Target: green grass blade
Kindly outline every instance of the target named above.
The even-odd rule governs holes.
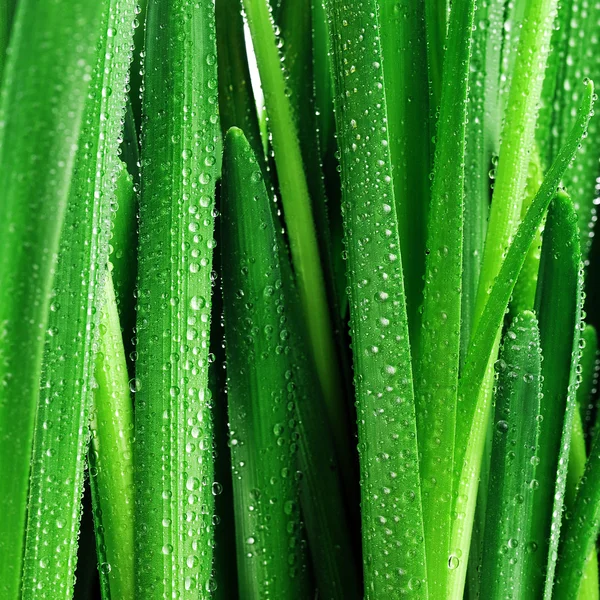
[[[175,595],[182,599],[209,598],[211,586],[213,494],[219,491],[213,484],[212,441],[209,392],[207,392],[213,237],[214,184],[218,175],[216,151],[219,135],[214,7],[210,1],[199,2],[152,0],[148,7],[144,86],[145,90],[142,147],[142,190],[140,216],[136,383],[136,405],[134,458],[136,499],[136,596],[152,599]]]
[[[256,108],[256,104],[252,88],[246,52],[243,23],[239,0],[215,0],[218,56],[219,100],[222,134],[224,134],[232,127],[238,127],[243,130],[254,151],[257,158],[261,162],[263,173],[265,169],[265,162]]]
[[[328,300],[332,316],[332,325],[335,331],[339,357],[343,357],[343,347],[346,325],[340,317],[341,311],[340,307],[344,302],[346,282],[344,277],[335,276],[340,270],[344,276],[344,266],[341,257],[341,247],[338,257],[334,256],[334,246],[330,216],[331,209],[326,193],[321,154],[314,80],[315,68],[312,27],[313,23],[311,6],[314,0],[284,0],[276,16],[275,22],[280,31],[279,39],[282,46],[282,57],[285,70],[287,89],[296,123],[306,179],[311,201],[320,254]]]
[[[241,129],[229,130],[225,141],[222,198],[222,243],[226,249],[223,277],[224,315],[228,378],[228,396],[236,526],[236,541],[240,598],[259,599],[268,594],[284,599],[304,598],[307,590],[300,562],[299,486],[293,474],[295,466],[296,432],[292,423],[297,400],[287,320],[281,320],[286,310],[286,300],[281,291],[283,275],[275,250],[277,243],[276,226],[259,166]]]
[[[429,81],[431,92],[432,116],[440,105],[440,101],[442,93],[442,82],[445,48],[447,31],[448,8],[449,4],[446,0],[426,0],[425,5],[425,14],[427,34],[428,65]]]
[[[534,308],[539,269],[542,240],[543,220],[530,247],[521,272],[514,289],[510,307],[513,314],[517,314],[525,310],[530,310]],[[525,216],[543,181],[543,173],[538,150],[534,147],[529,167],[529,171],[521,213],[521,219]]]
[[[292,257],[311,347],[338,451],[348,478],[351,471],[348,445],[347,408],[344,404],[343,392],[324,278],[310,200],[309,189],[304,171],[300,142],[290,100],[286,93],[286,83],[271,15],[267,0],[244,0],[243,2],[255,50],[268,117],[283,208]]]
[[[577,399],[585,432],[586,434],[591,424],[591,417],[590,413],[593,408],[592,397],[598,374],[598,337],[597,332],[594,326],[587,324],[582,333],[582,338],[584,342],[584,346],[580,362],[581,368],[581,382],[577,390]]]
[[[464,219],[463,275],[461,350],[461,357],[463,362],[471,336],[479,276],[484,246],[491,191],[490,172],[493,157],[498,153],[499,137],[497,119],[499,86],[500,53],[502,42],[502,21],[504,5],[504,0],[494,0],[489,3],[477,3],[472,40],[469,86],[468,116],[465,134],[465,186]]]
[[[43,592],[53,598],[68,597],[72,590],[78,525],[87,411],[91,382],[91,364],[94,318],[86,303],[93,301],[99,273],[91,267],[107,250],[105,219],[116,165],[129,54],[127,39],[132,32],[123,24],[120,34],[106,41],[109,3],[57,2],[26,2],[21,2],[11,38],[11,55],[4,73],[0,118],[5,124],[0,133],[0,156],[3,212],[2,239],[6,245],[0,266],[2,321],[7,324],[2,354],[2,397],[0,401],[0,469],[2,473],[0,535],[2,597],[10,599],[18,596],[33,425],[40,384],[42,353],[46,341],[46,363],[34,450],[23,597]],[[80,296],[66,297],[64,273],[67,266],[82,277],[83,308],[79,308]],[[66,230],[75,218],[87,222],[67,245],[58,241],[66,212]],[[128,4],[111,4],[110,22],[127,15]],[[59,367],[57,363],[67,344],[74,359]],[[33,258],[38,277],[23,277],[31,271]],[[63,82],[48,94],[47,82]],[[109,73],[96,70],[99,57]],[[49,311],[52,295],[54,307],[61,306],[60,313]],[[36,140],[36,152],[32,154],[29,140]],[[15,422],[22,425],[18,436],[14,435]],[[33,68],[37,76],[22,80]],[[70,373],[63,389],[61,380],[65,373]],[[112,95],[102,95],[102,89],[113,89]],[[53,279],[58,254],[58,275]],[[82,150],[87,143],[93,151]],[[59,293],[51,291],[54,283]]]
[[[130,64],[135,4],[132,0],[112,0],[103,7],[102,40],[96,47],[98,61],[93,76],[94,81],[85,114],[86,127],[82,133],[59,248],[41,379],[41,395],[36,417],[37,426],[34,433],[24,562],[22,598],[38,598],[41,589],[51,598],[70,598],[73,593],[85,458],[88,450],[90,412],[93,399],[94,370],[100,314],[95,308],[102,305],[105,271],[97,266],[107,264],[110,212],[120,165],[118,155],[126,103],[126,87]]]
[[[430,200],[430,176],[432,161],[430,156],[429,89],[424,75],[427,69],[427,53],[425,23],[425,7],[423,3],[404,0],[400,2],[379,2],[385,92],[388,111],[388,125],[393,176],[394,193],[399,226],[408,317],[412,345],[416,347],[420,332],[418,328],[418,310],[422,302],[427,217]]]
[[[484,253],[482,262],[480,282],[476,305],[475,326],[479,321],[487,300],[489,289],[499,272],[506,249],[515,232],[520,220],[523,196],[527,179],[530,152],[534,139],[535,126],[550,38],[557,0],[533,0],[527,4],[515,60],[514,73],[511,82],[502,132],[502,139]]]
[[[97,537],[100,531],[101,546],[99,553],[104,560],[99,561],[100,576],[110,592],[109,598],[124,600],[134,600],[134,540],[133,453],[132,448],[133,426],[133,414],[129,386],[129,381],[115,293],[110,273],[106,278],[104,289],[105,304],[100,319],[100,330],[95,372],[97,387],[94,392],[91,429],[92,435],[90,454],[90,481]]]
[[[543,111],[540,116],[545,117],[537,137],[545,150],[546,163],[552,160],[574,119],[574,111],[579,102],[579,88],[575,83],[585,77],[597,80],[600,75],[600,38],[597,33],[600,16],[600,6],[594,2],[589,3],[578,0],[561,2],[558,15],[559,27],[553,32],[552,43],[553,56],[548,79],[544,84]],[[582,255],[586,261],[592,242],[593,217],[595,210],[593,202],[597,195],[596,191],[598,167],[600,125],[597,119],[591,119],[588,135],[581,145],[575,165],[566,172],[563,182],[577,210],[581,241]]]
[[[600,434],[597,432],[577,495],[571,516],[565,523],[563,538],[553,598],[560,600],[565,600],[578,597],[586,561],[591,552],[594,552],[595,544],[600,526]]]
[[[481,597],[492,600],[508,598],[529,598],[532,565],[531,560],[532,549],[530,543],[534,491],[530,483],[535,480],[539,458],[536,453],[540,427],[541,365],[541,353],[537,320],[532,312],[523,312],[515,318],[505,336],[498,364],[499,381],[497,386],[490,483],[488,496],[483,559],[481,570]]]
[[[341,157],[344,221],[350,295],[351,326],[358,419],[361,478],[363,553],[366,598],[391,598],[410,591],[418,598],[427,598],[426,571],[423,538],[418,452],[412,374],[399,239],[391,171],[388,136],[384,128],[387,115],[380,60],[379,21],[376,3],[372,0],[330,0],[326,3],[334,58],[336,119]],[[396,552],[398,545],[403,545],[403,553]]]
[[[558,196],[549,211],[545,229],[536,302],[536,310],[539,319],[542,351],[544,358],[542,369],[544,380],[542,388],[544,398],[542,404],[543,427],[541,431],[539,445],[540,464],[537,477],[540,486],[535,499],[533,539],[538,545],[535,560],[540,574],[533,591],[536,598],[541,594],[543,585],[545,598],[551,597],[565,491],[571,434],[575,405],[582,303],[581,255],[576,215],[569,197],[563,194]]]
[[[465,563],[458,553],[466,560],[472,525],[478,479],[481,466],[482,446],[487,430],[486,410],[482,405],[488,403],[487,397],[480,394],[488,373],[489,357],[497,343],[497,337],[515,284],[537,230],[565,170],[575,154],[579,143],[584,135],[590,116],[593,99],[593,83],[587,82],[577,122],[554,164],[551,168],[514,238],[495,283],[490,292],[488,301],[472,342],[459,383],[459,405],[455,465],[460,468],[456,512],[465,516],[454,522],[451,545],[459,560],[454,562],[453,583],[455,593],[462,592]]]
[[[462,34],[471,30],[474,14],[474,1],[464,0],[454,4],[450,18],[448,45],[444,67],[443,82],[428,230],[425,286],[421,322],[420,341],[415,360],[415,381],[421,474],[423,485],[423,509],[429,590],[434,597],[443,597],[447,594],[450,526],[452,520],[453,460],[460,353],[463,224],[465,129],[467,111],[467,94],[471,37]]]
[[[116,214],[112,226],[112,234],[110,240],[110,262],[112,266],[112,278],[114,285],[121,326],[126,336],[130,336],[135,323],[135,307],[133,302],[137,272],[137,218],[138,200],[132,176],[128,172],[124,165],[123,164],[116,179],[115,202],[113,210]]]
[[[479,388],[484,379],[489,356],[495,343],[496,332],[501,327],[505,312],[517,278],[537,229],[550,203],[554,197],[563,173],[575,155],[579,144],[585,133],[592,107],[594,88],[592,82],[586,82],[585,93],[578,115],[578,119],[556,160],[545,177],[543,182],[520,226],[509,248],[500,272],[491,290],[481,319],[473,338],[461,376],[459,393],[460,399],[459,405],[462,418],[471,423],[476,409],[473,399],[477,397]],[[457,447],[466,447],[459,439]],[[564,192],[559,191],[558,195],[565,196]]]
[[[586,446],[586,436],[583,424],[584,413],[582,408],[588,405],[596,374],[597,339],[595,329],[591,326],[587,325],[581,334],[580,346],[583,346],[579,363],[580,367],[579,382],[576,395],[577,405],[573,415],[573,428],[571,438],[565,495],[565,514],[569,517],[575,503],[577,488],[584,474],[587,457]],[[600,593],[597,550],[594,547],[591,551],[586,562],[579,590],[578,600],[598,600]]]

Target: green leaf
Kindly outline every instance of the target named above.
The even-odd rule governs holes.
[[[535,498],[533,540],[538,546],[535,558],[540,574],[533,591],[536,598],[541,594],[543,585],[545,598],[551,597],[565,491],[570,444],[575,406],[575,394],[580,350],[579,346],[582,304],[582,266],[576,215],[569,197],[562,193],[551,206],[545,228],[536,301],[536,309],[540,325],[541,346],[544,359],[542,374],[544,378],[542,410],[543,422],[539,444],[540,465],[537,476],[539,488]]]
[[[600,526],[600,434],[597,432],[577,495],[571,516],[565,523],[555,587],[553,597],[559,600],[577,598],[586,561],[594,549]]]
[[[464,212],[463,280],[461,319],[462,324],[461,339],[461,359],[464,360],[472,332],[475,304],[484,245],[491,192],[490,171],[493,167],[493,158],[498,154],[499,136],[499,126],[497,121],[499,88],[500,52],[502,44],[502,21],[504,6],[504,0],[477,3],[473,27],[469,82],[469,97],[465,141],[465,189]]]
[[[429,90],[424,74],[427,69],[427,56],[424,3],[403,0],[399,2],[379,2],[385,93],[388,111],[388,124],[395,200],[398,218],[409,326],[412,345],[416,348],[420,332],[418,326],[418,311],[422,302],[426,236],[427,216],[430,202],[430,173],[433,160],[430,155]]]
[[[481,569],[481,596],[492,600],[510,597],[529,598],[532,562],[531,532],[535,491],[530,483],[535,480],[539,457],[537,453],[540,424],[541,370],[541,352],[537,321],[534,314],[528,311],[518,314],[505,335],[497,369],[499,378],[495,395],[496,400],[491,463],[483,557]]]
[[[262,164],[265,162],[255,102],[246,54],[243,23],[239,0],[215,0],[218,58],[219,102],[222,131],[224,135],[232,127],[238,127],[243,130],[254,151],[255,155],[261,163],[263,172],[267,168]]]
[[[522,269],[514,289],[510,307],[513,314],[526,310],[530,310],[534,308],[540,261],[544,219],[542,222],[530,247]],[[529,171],[521,213],[521,217],[524,217],[540,187],[543,180],[543,174],[538,150],[535,145],[529,166]]]
[[[286,93],[286,83],[269,6],[267,0],[244,0],[243,4],[251,33],[264,94],[287,232],[309,339],[339,456],[347,480],[352,470],[350,460],[347,407],[345,401],[327,297],[325,279],[321,262],[308,185],[304,168],[297,127],[294,120],[291,102]]]
[[[423,484],[423,509],[429,590],[434,597],[443,597],[447,594],[450,548],[450,525],[452,521],[453,465],[460,352],[461,314],[465,134],[471,37],[462,33],[471,30],[475,6],[473,0],[465,0],[454,4],[450,17],[448,47],[445,56],[443,83],[428,227],[426,271],[419,346],[415,358],[415,382],[421,475]]]
[[[111,594],[107,598],[130,600],[134,599],[134,533],[133,458],[132,440],[133,434],[133,413],[129,387],[129,380],[112,277],[108,273],[104,288],[105,302],[100,319],[98,349],[96,360],[95,376],[97,387],[94,392],[91,428],[92,436],[90,455],[90,479],[98,550],[100,579]]]
[[[236,526],[236,544],[241,598],[258,599],[270,593],[279,598],[305,598],[307,583],[300,564],[299,486],[294,474],[297,435],[293,415],[298,402],[286,312],[286,299],[282,291],[283,273],[278,259],[276,227],[260,168],[241,130],[232,128],[225,139],[222,199],[222,242],[227,251],[223,273],[224,316],[227,359],[227,380]]]
[[[538,138],[546,151],[545,156],[547,163],[554,157],[574,119],[575,110],[580,101],[580,92],[576,82],[585,77],[596,80],[600,77],[600,38],[597,33],[600,16],[600,7],[596,2],[562,1],[557,18],[560,25],[554,30],[552,40],[553,68],[544,84],[543,129],[539,129]],[[572,199],[577,212],[583,259],[587,259],[592,242],[592,231],[594,224],[594,200],[597,195],[598,158],[600,154],[600,124],[596,117],[590,121],[588,135],[579,149],[576,162],[565,174],[563,183]]]
[[[457,554],[458,562],[454,571],[454,590],[462,590],[464,568],[461,557],[467,556],[476,496],[472,493],[477,485],[481,465],[482,447],[487,429],[487,413],[485,407],[488,403],[487,396],[480,394],[488,372],[489,358],[496,345],[497,334],[500,329],[511,295],[530,246],[547,208],[555,194],[562,175],[575,154],[578,146],[585,133],[593,102],[593,84],[589,81],[585,83],[585,92],[576,123],[525,216],[509,248],[497,278],[489,293],[489,297],[472,341],[459,382],[459,411],[455,459],[455,465],[459,472],[459,482],[456,506],[456,512],[465,514],[464,518],[453,523],[452,547]]]
[[[151,0],[148,6],[144,88],[144,112],[142,132],[142,192],[140,205],[139,266],[137,318],[136,405],[134,462],[136,498],[136,596],[150,599],[176,595],[182,599],[209,598],[211,588],[213,499],[219,488],[213,484],[212,429],[207,381],[208,375],[212,252],[214,247],[213,230],[214,187],[218,174],[216,150],[219,134],[214,6],[209,0],[199,2]]]
[[[72,532],[78,529],[88,414],[91,393],[95,318],[92,308],[101,289],[101,272],[92,265],[105,263],[108,244],[107,217],[117,169],[117,147],[125,101],[125,87],[130,55],[133,15],[133,2],[25,2],[21,2],[11,37],[11,55],[4,72],[0,114],[0,180],[3,189],[1,234],[5,247],[0,264],[1,321],[6,324],[3,334],[0,410],[0,470],[3,476],[0,491],[0,547],[3,558],[0,574],[3,598],[31,598],[42,593],[53,598],[71,597],[78,539]],[[118,32],[110,38],[105,33],[123,18]],[[25,530],[26,496],[30,484],[28,523]],[[40,394],[41,362],[44,354],[44,368]],[[36,72],[34,77],[23,78],[23,74]],[[24,551],[21,591],[21,557]],[[35,140],[35,154],[31,149],[31,140]]]
[[[416,425],[411,362],[398,225],[394,198],[388,136],[385,126],[387,115],[382,69],[377,6],[373,0],[328,0],[327,5],[334,62],[336,119],[341,159],[344,225],[350,299],[351,329],[358,417],[358,433],[361,473],[361,492],[363,555],[366,599],[392,597],[404,592],[426,599],[427,591]]]

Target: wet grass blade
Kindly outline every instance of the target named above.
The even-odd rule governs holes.
[[[540,463],[537,476],[539,488],[535,496],[533,540],[538,546],[535,559],[539,574],[533,592],[537,598],[543,591],[545,599],[551,596],[564,500],[573,417],[576,408],[575,395],[579,357],[579,342],[581,326],[582,293],[581,255],[576,215],[570,198],[561,194],[551,206],[545,227],[536,303],[536,310],[539,319],[542,352],[544,356],[542,374],[544,378],[542,410],[543,422],[539,443]]]
[[[565,600],[578,597],[586,561],[590,555],[594,551],[600,525],[600,434],[596,433],[590,454],[570,518],[566,520],[553,597],[559,600]]]
[[[225,139],[222,199],[222,240],[224,251],[223,285],[228,397],[236,526],[236,544],[241,598],[260,599],[268,593],[278,598],[304,598],[307,592],[305,575],[302,571],[299,513],[299,484],[294,475],[297,444],[294,414],[298,400],[286,312],[286,300],[282,291],[283,272],[278,259],[276,225],[259,165],[241,130],[232,128]]]
[[[541,251],[543,226],[543,220],[530,247],[524,264],[514,289],[510,307],[513,314],[526,310],[534,309]],[[531,159],[521,214],[523,219],[543,181],[543,174],[538,149],[534,148]]]
[[[109,198],[113,192],[130,49],[128,40],[132,37],[133,4],[127,2],[75,3],[21,2],[12,35],[11,56],[4,73],[0,118],[6,124],[0,133],[0,158],[3,195],[3,239],[7,245],[0,265],[2,319],[6,324],[1,377],[5,381],[0,402],[0,467],[2,471],[1,572],[3,598],[19,597],[21,557],[25,540],[22,599],[43,593],[54,598],[69,598],[72,591],[83,477],[83,467],[91,386],[95,316],[91,310],[101,286],[101,273],[94,267],[107,252]],[[26,541],[23,535],[30,462],[32,468]],[[40,390],[41,363],[44,347],[44,370],[35,437],[33,427]],[[107,31],[123,18],[119,33],[107,38]],[[71,274],[75,274],[76,294],[67,289]],[[31,273],[32,257],[38,277],[24,277],[23,273]],[[62,82],[48,95],[47,82]],[[22,76],[34,69],[37,75],[24,82]],[[73,221],[86,223],[72,234]],[[36,152],[32,154],[28,141],[36,139]],[[20,433],[15,436],[15,422],[20,424]]]
[[[459,394],[460,398],[459,407],[464,417],[471,423],[475,407],[473,392],[477,396],[479,387],[484,378],[488,360],[487,349],[491,352],[495,343],[495,334],[501,326],[512,291],[530,245],[547,208],[554,197],[562,175],[575,154],[579,144],[585,133],[592,109],[594,88],[592,82],[586,82],[585,93],[578,115],[578,119],[570,135],[544,180],[520,226],[510,246],[498,277],[490,292],[482,318],[474,335],[461,377]],[[559,190],[558,195],[565,197],[565,193]],[[460,440],[456,447],[461,447]]]
[[[427,594],[416,424],[410,351],[398,228],[392,181],[388,136],[385,128],[387,113],[382,77],[378,11],[375,1],[329,0],[326,4],[334,59],[336,120],[340,150],[345,238],[350,299],[351,328],[356,392],[361,479],[363,557],[366,598],[379,598],[411,591],[418,597],[426,598]],[[406,551],[396,553],[399,543]]]
[[[286,84],[272,18],[267,0],[244,0],[243,4],[251,33],[265,99],[269,130],[271,135],[281,197],[294,268],[312,350],[339,457],[342,462],[346,479],[350,479],[352,471],[348,435],[348,408],[344,403],[343,389],[327,297],[325,278],[322,267],[308,185],[304,169],[297,125],[294,119],[291,102],[286,93]]]
[[[132,448],[133,426],[133,415],[128,376],[116,298],[111,275],[107,274],[104,290],[105,303],[100,319],[98,349],[96,360],[95,376],[97,387],[94,392],[91,429],[92,435],[90,454],[90,477],[99,563],[99,571],[103,588],[109,592],[103,598],[130,600],[134,599],[134,538],[133,453]]]
[[[219,491],[213,484],[213,469],[210,397],[207,392],[213,238],[214,186],[218,174],[216,151],[219,135],[214,7],[210,1],[199,2],[152,0],[148,5],[142,137],[142,187],[140,215],[137,336],[135,437],[134,456],[136,500],[136,597],[153,598],[175,595],[181,598],[209,598],[211,587],[213,494]]]
[[[580,412],[585,431],[587,435],[592,418],[590,414],[593,404],[592,404],[594,388],[596,383],[598,372],[598,337],[597,332],[594,326],[587,324],[582,333],[582,338],[584,345],[580,362],[581,366],[581,382],[577,390],[577,399]]]
[[[459,414],[456,445],[455,464],[460,471],[456,509],[457,513],[464,513],[465,517],[454,522],[451,545],[454,552],[459,552],[463,558],[468,554],[468,546],[471,534],[472,518],[475,508],[475,497],[472,492],[477,483],[481,462],[481,439],[487,425],[481,421],[485,412],[481,405],[487,398],[481,396],[480,391],[486,379],[490,356],[496,345],[497,333],[500,329],[514,286],[541,221],[555,193],[563,173],[574,156],[585,133],[593,102],[593,84],[587,81],[584,87],[584,96],[578,115],[578,120],[555,162],[549,171],[538,193],[520,226],[509,248],[499,274],[491,290],[481,319],[473,337],[459,384]],[[453,583],[455,591],[462,590],[464,573],[459,556],[455,563]]]
[[[504,5],[503,0],[494,0],[489,3],[477,3],[474,19],[475,26],[473,30],[469,82],[468,116],[465,133],[465,189],[464,212],[463,279],[461,319],[462,324],[461,339],[461,358],[463,362],[470,341],[486,231],[491,189],[490,173],[493,168],[493,158],[498,154],[499,138],[497,119],[499,88],[500,53],[502,42],[502,20]]]
[[[427,53],[425,23],[425,7],[423,3],[404,0],[400,2],[379,2],[385,92],[388,111],[388,124],[393,175],[394,194],[399,227],[409,328],[412,345],[416,348],[420,332],[418,326],[418,310],[422,302],[423,277],[425,270],[425,253],[427,218],[430,201],[430,174],[432,165],[430,124],[429,89],[425,75],[427,68]]]
[[[586,77],[596,80],[600,77],[600,36],[596,35],[600,16],[600,7],[597,3],[573,0],[561,3],[558,15],[558,26],[552,34],[552,70],[544,84],[543,123],[537,135],[545,152],[546,161],[550,161],[556,153],[574,119],[575,109],[580,100],[580,92],[576,82]],[[578,152],[576,163],[566,172],[563,183],[572,199],[577,212],[583,259],[587,259],[592,242],[593,216],[595,211],[593,202],[597,195],[598,157],[600,153],[600,124],[597,119],[591,119],[587,136]]]
[[[591,326],[587,325],[581,334],[580,346],[582,349],[579,363],[580,367],[579,383],[576,395],[577,405],[573,415],[573,428],[572,432],[565,492],[565,517],[568,519],[572,513],[578,487],[583,476],[587,459],[586,442],[586,434],[583,421],[585,413],[583,408],[588,406],[596,374],[597,339],[595,329]],[[595,546],[590,553],[586,562],[579,591],[578,600],[597,600],[600,595],[597,552]]]
[[[460,354],[463,229],[465,135],[471,37],[463,34],[472,28],[475,4],[472,0],[465,0],[454,4],[450,18],[447,50],[445,57],[442,92],[428,227],[427,250],[424,296],[419,334],[420,338],[415,360],[415,383],[421,474],[423,489],[423,509],[429,590],[434,597],[445,597],[448,587],[450,526],[452,521],[453,467]]]
[[[218,54],[219,99],[221,123],[223,135],[232,127],[237,127],[243,130],[257,158],[261,163],[265,172],[263,148],[256,110],[256,104],[252,88],[246,52],[243,21],[239,0],[218,0],[215,2]]]
[[[481,596],[493,600],[509,597],[529,598],[532,564],[531,530],[534,490],[531,484],[536,478],[536,471],[539,460],[537,453],[540,425],[541,369],[541,352],[537,320],[532,312],[527,311],[516,316],[505,336],[498,363],[498,382],[495,395],[496,401],[489,491],[488,496],[483,557],[481,569]]]

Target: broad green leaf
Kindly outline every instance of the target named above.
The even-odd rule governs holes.
[[[565,600],[578,597],[586,561],[594,549],[600,526],[600,435],[597,431],[590,454],[570,518],[566,520],[564,530],[553,598],[560,600]]]
[[[107,274],[104,290],[104,301],[99,326],[98,352],[96,356],[95,370],[96,388],[94,392],[91,427],[92,435],[90,454],[90,484],[92,492],[100,578],[103,586],[109,593],[104,597],[125,600],[134,600],[134,533],[133,454],[132,444],[133,430],[133,413],[129,387],[129,381],[115,293],[111,275]]]
[[[286,299],[282,291],[283,274],[277,255],[276,227],[260,168],[241,130],[232,128],[225,139],[222,199],[222,242],[225,248],[223,278],[224,316],[227,359],[227,380],[236,527],[236,543],[240,598],[259,599],[271,594],[278,598],[305,598],[307,583],[300,564],[299,486],[294,474],[297,447],[294,414],[297,399],[286,312]]]
[[[216,151],[219,135],[214,6],[209,0],[199,2],[151,0],[148,5],[144,87],[144,113],[142,131],[142,191],[140,205],[139,267],[137,318],[136,405],[134,459],[136,499],[136,596],[151,599],[175,595],[180,598],[208,598],[211,592],[213,496],[220,490],[213,483],[213,469],[210,396],[207,390],[213,237],[214,184],[218,175]]]
[[[535,559],[540,574],[532,593],[538,598],[544,589],[544,598],[551,598],[564,500],[573,418],[576,408],[575,394],[580,350],[579,346],[582,304],[582,266],[576,215],[569,196],[559,195],[550,208],[545,228],[536,301],[536,311],[539,320],[542,352],[544,357],[542,372],[544,378],[542,410],[543,424],[539,441],[540,466],[537,475],[539,486],[534,502],[534,524],[532,539],[538,546]]]
[[[485,406],[489,400],[480,393],[488,374],[489,357],[496,346],[497,333],[500,329],[514,286],[534,237],[548,206],[555,194],[562,175],[575,154],[578,146],[585,133],[593,101],[593,84],[589,81],[585,83],[585,92],[574,128],[546,177],[538,193],[520,226],[509,248],[496,281],[490,291],[488,300],[466,358],[459,385],[459,412],[455,458],[455,465],[459,472],[459,483],[456,507],[457,514],[464,514],[464,518],[453,522],[452,547],[463,557],[467,556],[476,496],[472,493],[477,486],[481,464],[482,446],[487,428],[487,414]],[[453,589],[459,594],[463,586],[464,569],[461,565],[462,558],[457,555],[458,563],[454,563]]]
[[[382,72],[378,12],[375,0],[328,0],[327,7],[334,62],[336,119],[341,160],[344,225],[350,299],[351,328],[358,420],[358,434],[361,474],[361,500],[365,599],[386,598],[410,592],[417,598],[427,598],[427,590],[416,424],[410,352],[399,235],[393,187],[388,134],[386,128],[387,114]]]
[[[427,251],[424,294],[418,345],[415,361],[415,384],[421,475],[423,490],[423,511],[427,557],[428,585],[433,597],[446,597],[448,586],[450,547],[450,530],[453,506],[453,467],[460,354],[464,187],[465,134],[471,36],[462,34],[472,28],[475,4],[472,0],[462,0],[454,4],[450,18],[447,50],[445,56],[442,92],[428,225]]]
[[[429,88],[425,75],[427,68],[427,53],[425,23],[425,8],[423,3],[404,0],[400,2],[377,2],[380,13],[384,82],[388,112],[388,125],[395,201],[398,218],[410,336],[413,347],[417,346],[420,332],[418,326],[418,311],[422,302],[427,220],[430,198],[432,157],[430,157]]]
[[[0,269],[3,332],[0,410],[0,469],[2,473],[0,534],[2,596],[8,600],[20,597],[68,598],[72,594],[75,563],[89,403],[91,394],[95,316],[92,308],[98,300],[102,277],[97,265],[106,262],[108,232],[107,219],[117,165],[117,145],[120,134],[133,25],[133,2],[33,2],[21,1],[11,37],[11,54],[4,72],[0,105],[0,180],[3,189],[1,231],[4,247]],[[27,537],[25,533],[26,497],[30,485]],[[21,558],[24,551],[24,571],[21,585]],[[40,395],[41,363],[44,355],[44,368]],[[118,21],[120,30],[107,36]],[[68,281],[73,281],[75,292],[71,293]],[[73,233],[74,221],[82,225]]]
[[[537,320],[531,311],[518,314],[505,335],[497,367],[498,374],[489,488],[481,576],[481,597],[490,599],[529,598],[532,564],[531,532],[535,490],[530,483],[535,480],[539,457],[537,453],[540,424],[541,372],[541,352]]]
[[[349,456],[348,419],[333,331],[318,243],[311,204],[309,189],[303,163],[298,131],[294,118],[291,102],[286,92],[286,83],[269,6],[267,0],[242,0],[252,38],[264,94],[286,227],[309,339],[340,459],[343,463],[344,474],[348,479],[352,470]]]

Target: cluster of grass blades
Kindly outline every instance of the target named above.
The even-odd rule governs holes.
[[[0,0],[0,598],[4,600],[265,599],[600,600],[597,542],[600,526],[600,445],[597,336],[600,248],[594,234],[600,143],[593,79],[600,80],[600,4],[578,0],[146,0]]]

